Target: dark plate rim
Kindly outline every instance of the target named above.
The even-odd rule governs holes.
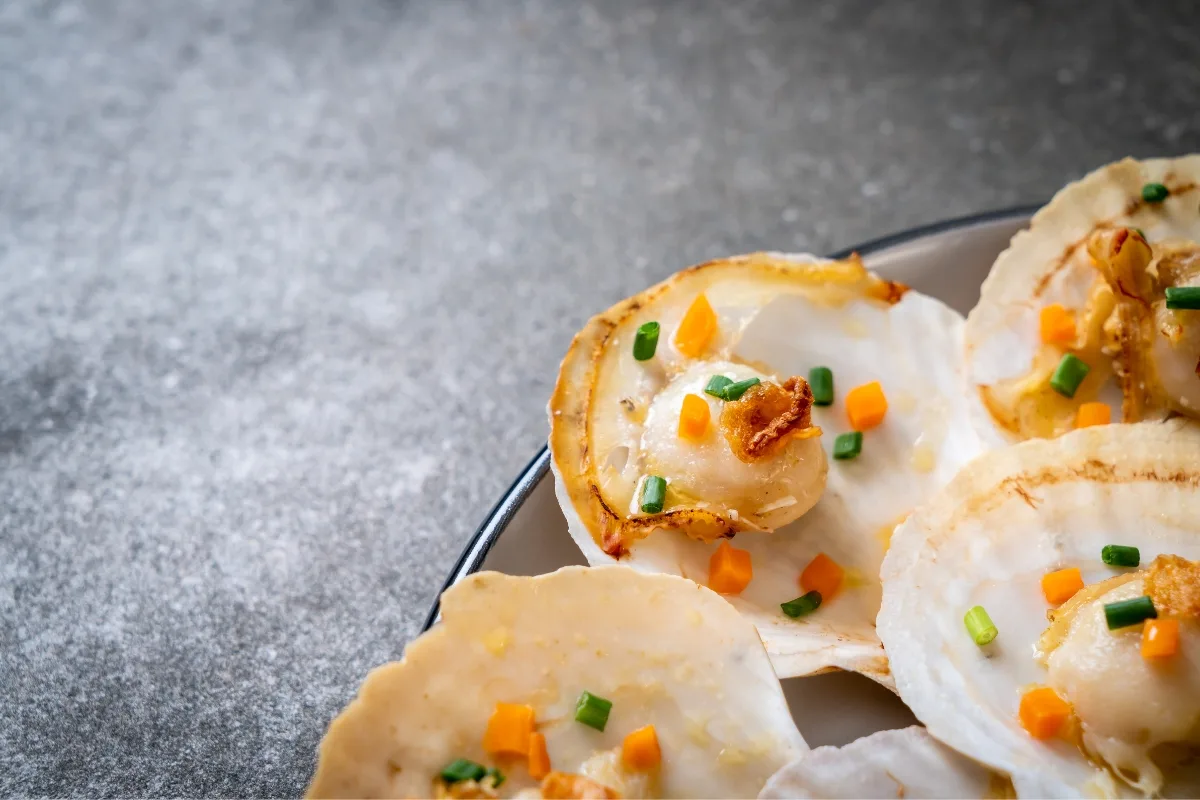
[[[489,552],[528,497],[549,471],[550,455],[547,446],[543,445],[487,515],[484,521],[470,538],[434,599],[421,630],[428,631],[439,617],[441,593],[467,576],[479,570]],[[1030,217],[1042,204],[1011,207],[948,219],[896,232],[834,253],[830,257],[835,259],[844,258],[855,252],[863,256],[900,245],[916,239],[1016,217]]]

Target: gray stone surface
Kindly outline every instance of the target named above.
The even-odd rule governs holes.
[[[1122,154],[1149,155],[1200,149],[1200,75],[1195,17],[1183,4],[1060,4],[963,1],[786,3],[326,2],[89,0],[0,4],[0,795],[296,795],[308,781],[320,733],[369,668],[401,653],[467,536],[544,438],[543,408],[561,352],[587,315],[695,260],[765,247],[824,251],[935,218],[1046,198],[1061,183]]]

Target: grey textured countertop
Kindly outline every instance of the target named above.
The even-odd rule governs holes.
[[[1071,14],[1039,4],[987,2],[653,3],[282,2],[222,0],[165,3],[79,1],[0,4],[0,795],[293,795],[307,783],[321,731],[371,667],[400,654],[468,535],[545,437],[544,404],[568,339],[590,314],[693,261],[758,248],[827,251],[924,221],[1048,197],[1060,184],[1111,158],[1200,150],[1200,73],[1195,18],[1180,5],[1087,3]]]

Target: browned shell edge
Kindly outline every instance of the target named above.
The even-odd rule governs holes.
[[[1087,233],[1066,245],[1058,258],[1038,280],[1033,293],[1034,298],[1040,298],[1056,275],[1064,268],[1078,250],[1086,248],[1088,240],[1098,231],[1119,227],[1114,217],[1097,221]],[[1176,196],[1189,193],[1199,188],[1195,182],[1179,182],[1173,173],[1168,173],[1162,180],[1172,195]],[[1148,204],[1140,197],[1131,198],[1120,216],[1128,218]],[[1041,211],[1031,220],[1031,227],[1037,223]]]
[[[431,603],[420,632],[430,630],[440,618],[440,595],[448,588],[481,568],[487,556],[526,502],[550,472],[551,459],[548,445],[543,445],[519,473],[514,481],[489,511],[480,525],[469,538]],[[856,252],[864,256],[904,245],[918,239],[1010,220],[1028,220],[1045,202],[960,216],[890,234],[830,255],[831,259],[843,259]]]
[[[629,544],[657,529],[707,529],[706,540],[732,536],[750,525],[703,509],[683,509],[643,518],[624,518],[607,504],[593,476],[594,466],[588,447],[592,393],[596,371],[608,339],[622,322],[680,282],[700,277],[698,288],[702,292],[708,275],[723,270],[747,270],[817,280],[843,275],[848,285],[865,280],[865,294],[888,304],[898,303],[908,289],[902,284],[875,278],[865,269],[857,252],[852,252],[848,257],[829,263],[794,261],[776,255],[759,253],[714,260],[684,269],[665,280],[591,318],[573,340],[563,361],[549,405],[550,429],[549,445],[554,463],[559,472],[572,505],[600,549],[616,560],[627,554]],[[573,391],[580,386],[589,387],[587,392]]]

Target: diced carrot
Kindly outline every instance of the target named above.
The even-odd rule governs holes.
[[[713,553],[710,559],[709,586],[714,591],[724,594],[740,594],[752,580],[753,571],[750,551],[733,548],[727,541],[723,541]]]
[[[1070,344],[1076,340],[1076,325],[1074,313],[1059,304],[1052,304],[1041,308],[1039,323],[1041,339],[1045,344]]]
[[[542,780],[551,770],[551,765],[544,734],[537,732],[533,732],[530,737],[530,744],[528,754],[528,770],[531,777],[536,780]]]
[[[845,403],[847,412],[852,428],[856,431],[864,431],[879,425],[885,417],[888,407],[886,398],[879,382],[872,382],[853,388],[847,393]]]
[[[530,705],[498,703],[488,723],[483,742],[483,749],[491,755],[525,756],[529,753],[531,736],[533,732],[535,712]]]
[[[1178,650],[1179,640],[1179,630],[1178,621],[1172,618],[1146,619],[1144,626],[1141,648],[1142,658],[1151,659],[1165,658],[1175,655]]]
[[[836,562],[823,553],[819,553],[805,568],[800,575],[800,585],[803,592],[816,591],[820,593],[823,602],[828,602],[841,587],[844,576],[844,569]]]
[[[661,762],[661,752],[654,725],[647,725],[630,733],[624,738],[622,746],[622,760],[629,769],[646,771],[658,767]]]
[[[1088,402],[1082,404],[1077,411],[1075,423],[1075,428],[1082,428],[1097,425],[1105,425],[1111,423],[1111,409],[1107,404],[1099,402]]]
[[[696,394],[686,394],[683,400],[679,419],[678,434],[682,439],[700,440],[706,432],[710,421],[710,408],[707,402]]]
[[[1042,578],[1041,583],[1044,595],[1047,601],[1052,604],[1057,605],[1064,603],[1076,594],[1085,585],[1079,568],[1072,567],[1059,570],[1045,574]]]
[[[1022,726],[1035,739],[1049,739],[1058,735],[1071,715],[1071,707],[1051,687],[1039,687],[1024,694],[1020,700],[1019,715]]]
[[[693,302],[682,319],[676,331],[674,339],[676,348],[684,355],[693,358],[703,355],[717,329],[717,315],[704,294],[700,294]]]

